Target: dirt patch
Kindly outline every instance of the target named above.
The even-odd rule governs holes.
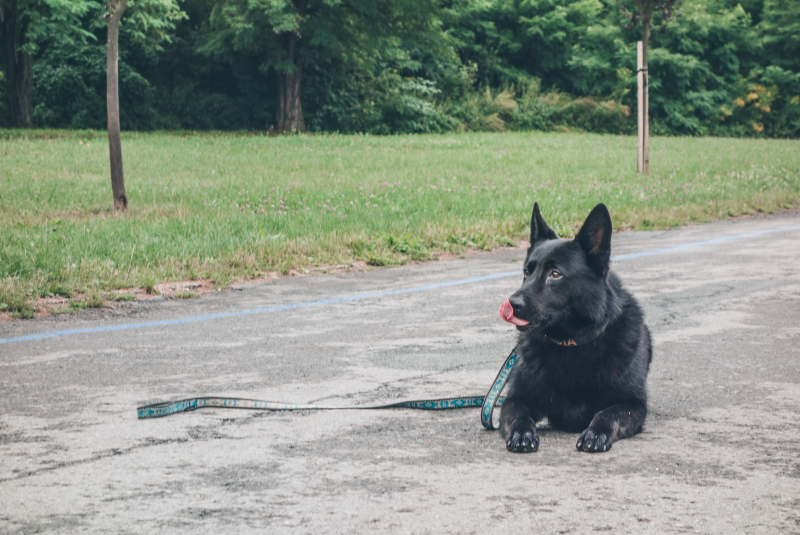
[[[145,291],[146,295],[160,295],[170,297],[195,297],[213,291],[214,287],[213,282],[209,279],[204,280],[186,281],[177,281],[161,283],[154,286],[151,292]]]

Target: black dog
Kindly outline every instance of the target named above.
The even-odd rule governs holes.
[[[519,360],[509,379],[508,394],[502,406],[500,429],[509,451],[524,453],[537,451],[539,443],[535,424],[546,417],[553,428],[574,432],[582,431],[576,445],[578,451],[603,452],[611,448],[614,441],[630,437],[641,431],[647,412],[645,383],[652,355],[650,334],[638,304],[609,269],[612,225],[608,209],[601,203],[593,209],[574,240],[559,239],[542,218],[539,208],[535,203],[531,223],[531,244],[525,260],[523,286],[501,306],[501,316],[519,329]]]

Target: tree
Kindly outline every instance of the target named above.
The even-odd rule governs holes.
[[[318,62],[325,57],[337,57],[355,63],[366,64],[365,57],[377,53],[390,41],[397,42],[410,35],[417,35],[435,23],[436,0],[344,0],[333,2],[326,0],[223,0],[213,8],[210,18],[210,32],[199,48],[202,53],[234,61],[237,55],[246,54],[258,58],[260,72],[275,71],[277,96],[273,129],[277,131],[304,131],[306,127],[302,103],[303,53],[312,49]]]
[[[763,18],[759,25],[760,30],[762,31],[764,44],[772,63],[786,69],[790,69],[796,72],[800,72],[800,3],[795,0],[767,0],[764,4]]]
[[[662,16],[663,22],[662,29],[673,16],[673,10],[683,3],[679,0],[633,0],[637,10],[634,14],[620,4],[620,10],[630,21],[630,29],[641,21],[642,27],[643,59],[642,69],[643,73],[644,98],[643,102],[644,112],[644,173],[649,175],[649,124],[648,65],[648,45],[650,37],[653,16],[659,12]]]
[[[603,4],[598,0],[518,0],[513,7],[514,15],[518,17],[518,28],[511,40],[510,46],[506,45],[510,53],[517,47],[516,53],[511,56],[517,66],[542,78],[545,87],[554,84],[569,89],[569,69],[565,68],[575,52],[575,48],[590,27],[599,23],[598,19],[603,10]]]
[[[300,95],[302,72],[301,40],[304,36],[301,32],[301,24],[306,16],[308,0],[227,0],[215,5],[210,17],[211,33],[208,39],[200,48],[201,52],[211,55],[230,57],[237,53],[252,53],[261,57],[260,70],[265,71],[273,67],[277,75],[277,99],[274,129],[280,131],[306,131]]]
[[[40,40],[45,36],[57,32],[82,39],[93,38],[93,35],[81,27],[81,19],[91,8],[100,6],[93,0],[0,0],[0,32],[2,32],[3,60],[11,125],[18,128],[32,128],[33,122],[32,88],[33,84],[32,67],[32,56],[36,51]]]
[[[113,198],[115,211],[122,212],[126,210],[128,202],[125,192],[121,145],[121,132],[119,110],[118,64],[119,52],[119,33],[121,20],[130,0],[106,0],[107,13],[103,16],[108,20],[107,51],[107,107],[110,166]],[[170,39],[168,31],[174,28],[174,21],[185,16],[179,9],[174,0],[140,0],[130,2],[132,8],[138,8],[131,16],[133,37],[142,40],[151,40],[153,49],[160,49],[160,42]]]
[[[0,16],[3,26],[3,60],[7,90],[8,103],[12,126],[20,128],[29,128],[33,127],[31,98],[32,82],[32,64],[30,51],[22,47],[26,44],[26,36],[29,19],[21,12],[16,0],[7,0],[0,9]]]
[[[284,65],[277,72],[277,84],[278,94],[276,110],[276,129],[280,131],[305,131],[306,127],[303,115],[300,95],[302,75],[302,68],[300,44],[301,35],[298,28],[290,28],[295,24],[291,24],[288,30],[279,33],[280,50],[282,51]],[[307,0],[294,0],[296,15],[292,17],[292,22],[302,20],[306,13]]]

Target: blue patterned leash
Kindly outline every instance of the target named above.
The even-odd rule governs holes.
[[[489,430],[495,429],[492,418],[495,407],[502,405],[503,399],[500,395],[508,379],[509,375],[518,359],[516,346],[509,355],[498,373],[492,386],[485,396],[476,396],[407,401],[378,405],[358,405],[340,406],[305,404],[295,404],[239,398],[205,397],[191,398],[178,401],[153,404],[137,407],[138,419],[164,417],[175,413],[190,411],[208,407],[279,411],[312,410],[366,410],[389,409],[446,410],[481,407],[481,424]]]

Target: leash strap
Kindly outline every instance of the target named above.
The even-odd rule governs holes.
[[[185,412],[207,407],[278,411],[313,410],[366,410],[389,409],[446,410],[481,407],[481,421],[484,427],[490,430],[495,429],[492,419],[494,408],[501,405],[504,398],[499,397],[518,358],[516,346],[506,359],[488,393],[484,396],[475,396],[422,400],[415,400],[379,405],[361,405],[339,406],[308,404],[290,404],[278,402],[241,398],[204,397],[190,398],[177,401],[152,404],[138,407],[137,414],[139,419],[164,417],[179,412]]]
[[[493,412],[495,407],[501,405],[505,398],[499,397],[507,382],[510,373],[517,362],[518,358],[517,351],[518,346],[515,346],[507,358],[498,373],[490,389],[487,393],[482,405],[481,416],[481,424],[488,430],[492,430],[496,429],[493,423]]]

